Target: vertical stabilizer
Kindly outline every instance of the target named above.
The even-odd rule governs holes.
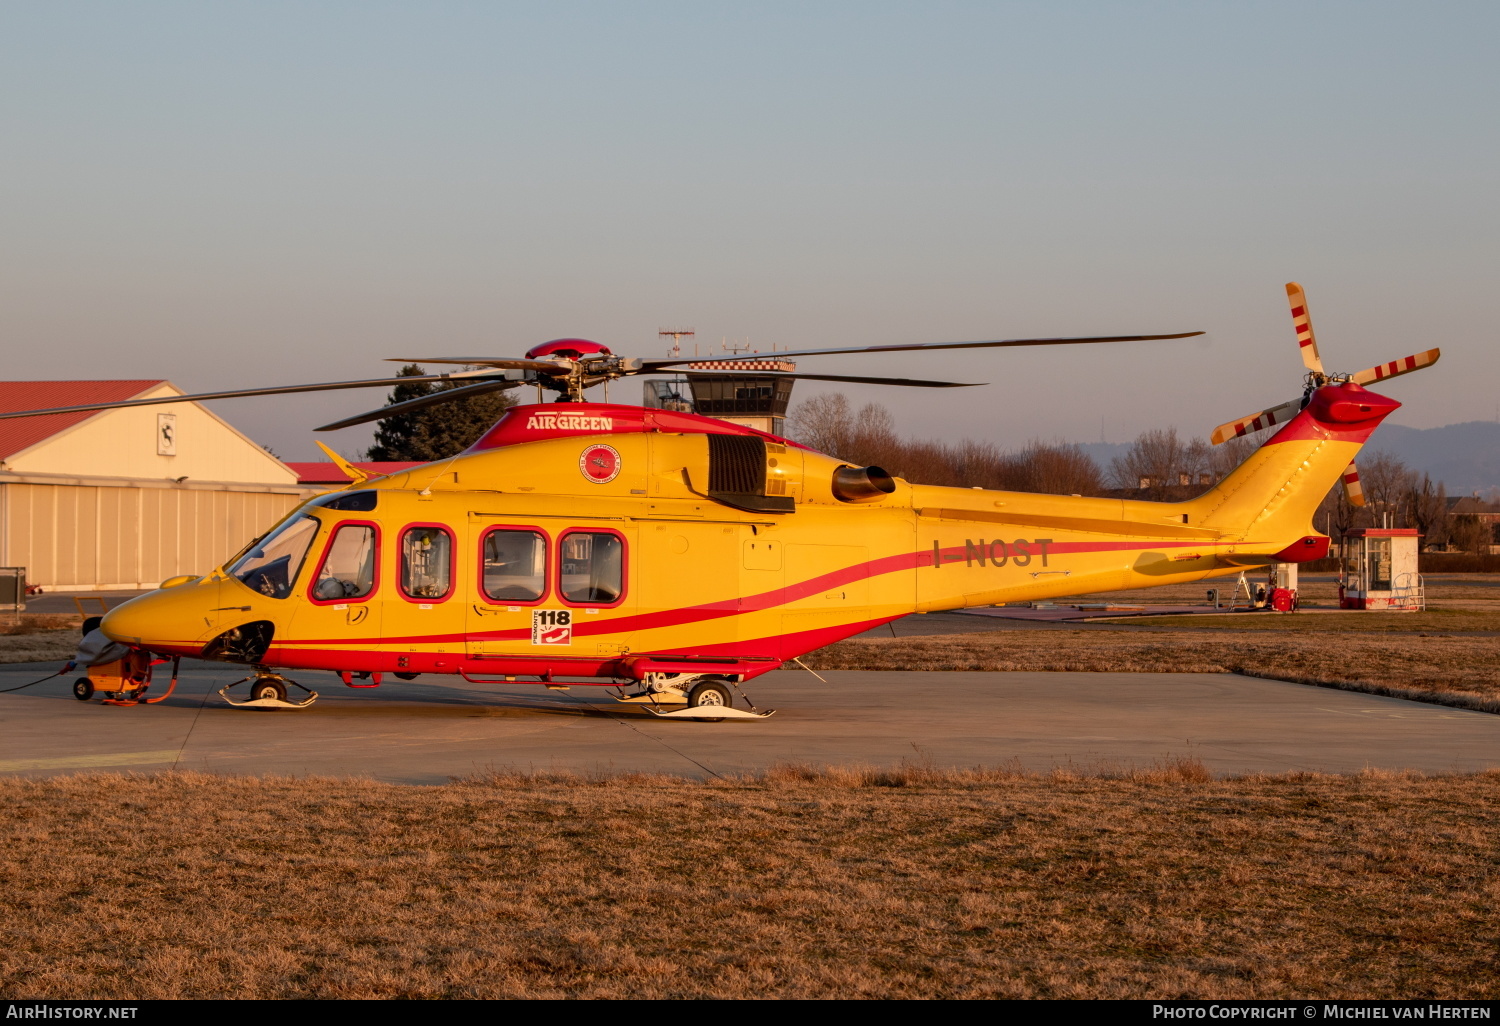
[[[1325,495],[1339,480],[1376,427],[1401,404],[1350,382],[1317,387],[1306,407],[1217,486],[1192,502],[1198,508],[1192,522],[1221,531],[1231,538],[1253,542],[1291,541],[1315,533],[1311,518]]]

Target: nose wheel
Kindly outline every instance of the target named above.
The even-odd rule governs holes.
[[[253,676],[236,681],[219,689],[218,694],[229,704],[239,708],[254,709],[301,709],[310,705],[319,697],[317,693],[295,681],[269,671],[257,671]],[[228,694],[230,689],[246,681],[250,682],[248,701],[237,701]],[[306,693],[307,697],[298,701],[289,699],[288,684]]]

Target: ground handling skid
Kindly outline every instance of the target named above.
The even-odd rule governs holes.
[[[647,710],[659,718],[684,719],[717,722],[727,719],[753,720],[766,718],[774,714],[775,710],[758,710],[745,692],[740,688],[737,675],[709,675],[687,672],[646,672],[639,691],[617,695],[617,701],[644,705]],[[743,698],[750,709],[740,709],[732,706],[735,692]],[[663,710],[662,706],[682,706]]]
[[[295,681],[263,668],[257,668],[254,674],[226,685],[217,692],[229,704],[238,708],[251,709],[296,709],[305,708],[317,700],[319,694]],[[250,699],[243,701],[236,701],[228,695],[229,688],[250,680]],[[288,685],[295,686],[308,694],[302,701],[288,701]]]

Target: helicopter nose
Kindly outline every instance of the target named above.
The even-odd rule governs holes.
[[[150,650],[179,654],[195,654],[217,624],[215,609],[217,605],[221,582],[213,577],[168,580],[170,585],[128,600],[106,613],[99,628],[113,640]]]

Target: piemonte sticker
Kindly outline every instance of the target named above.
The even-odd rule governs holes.
[[[566,609],[533,609],[532,614],[531,637],[531,645],[571,645],[572,629],[572,612]]]

